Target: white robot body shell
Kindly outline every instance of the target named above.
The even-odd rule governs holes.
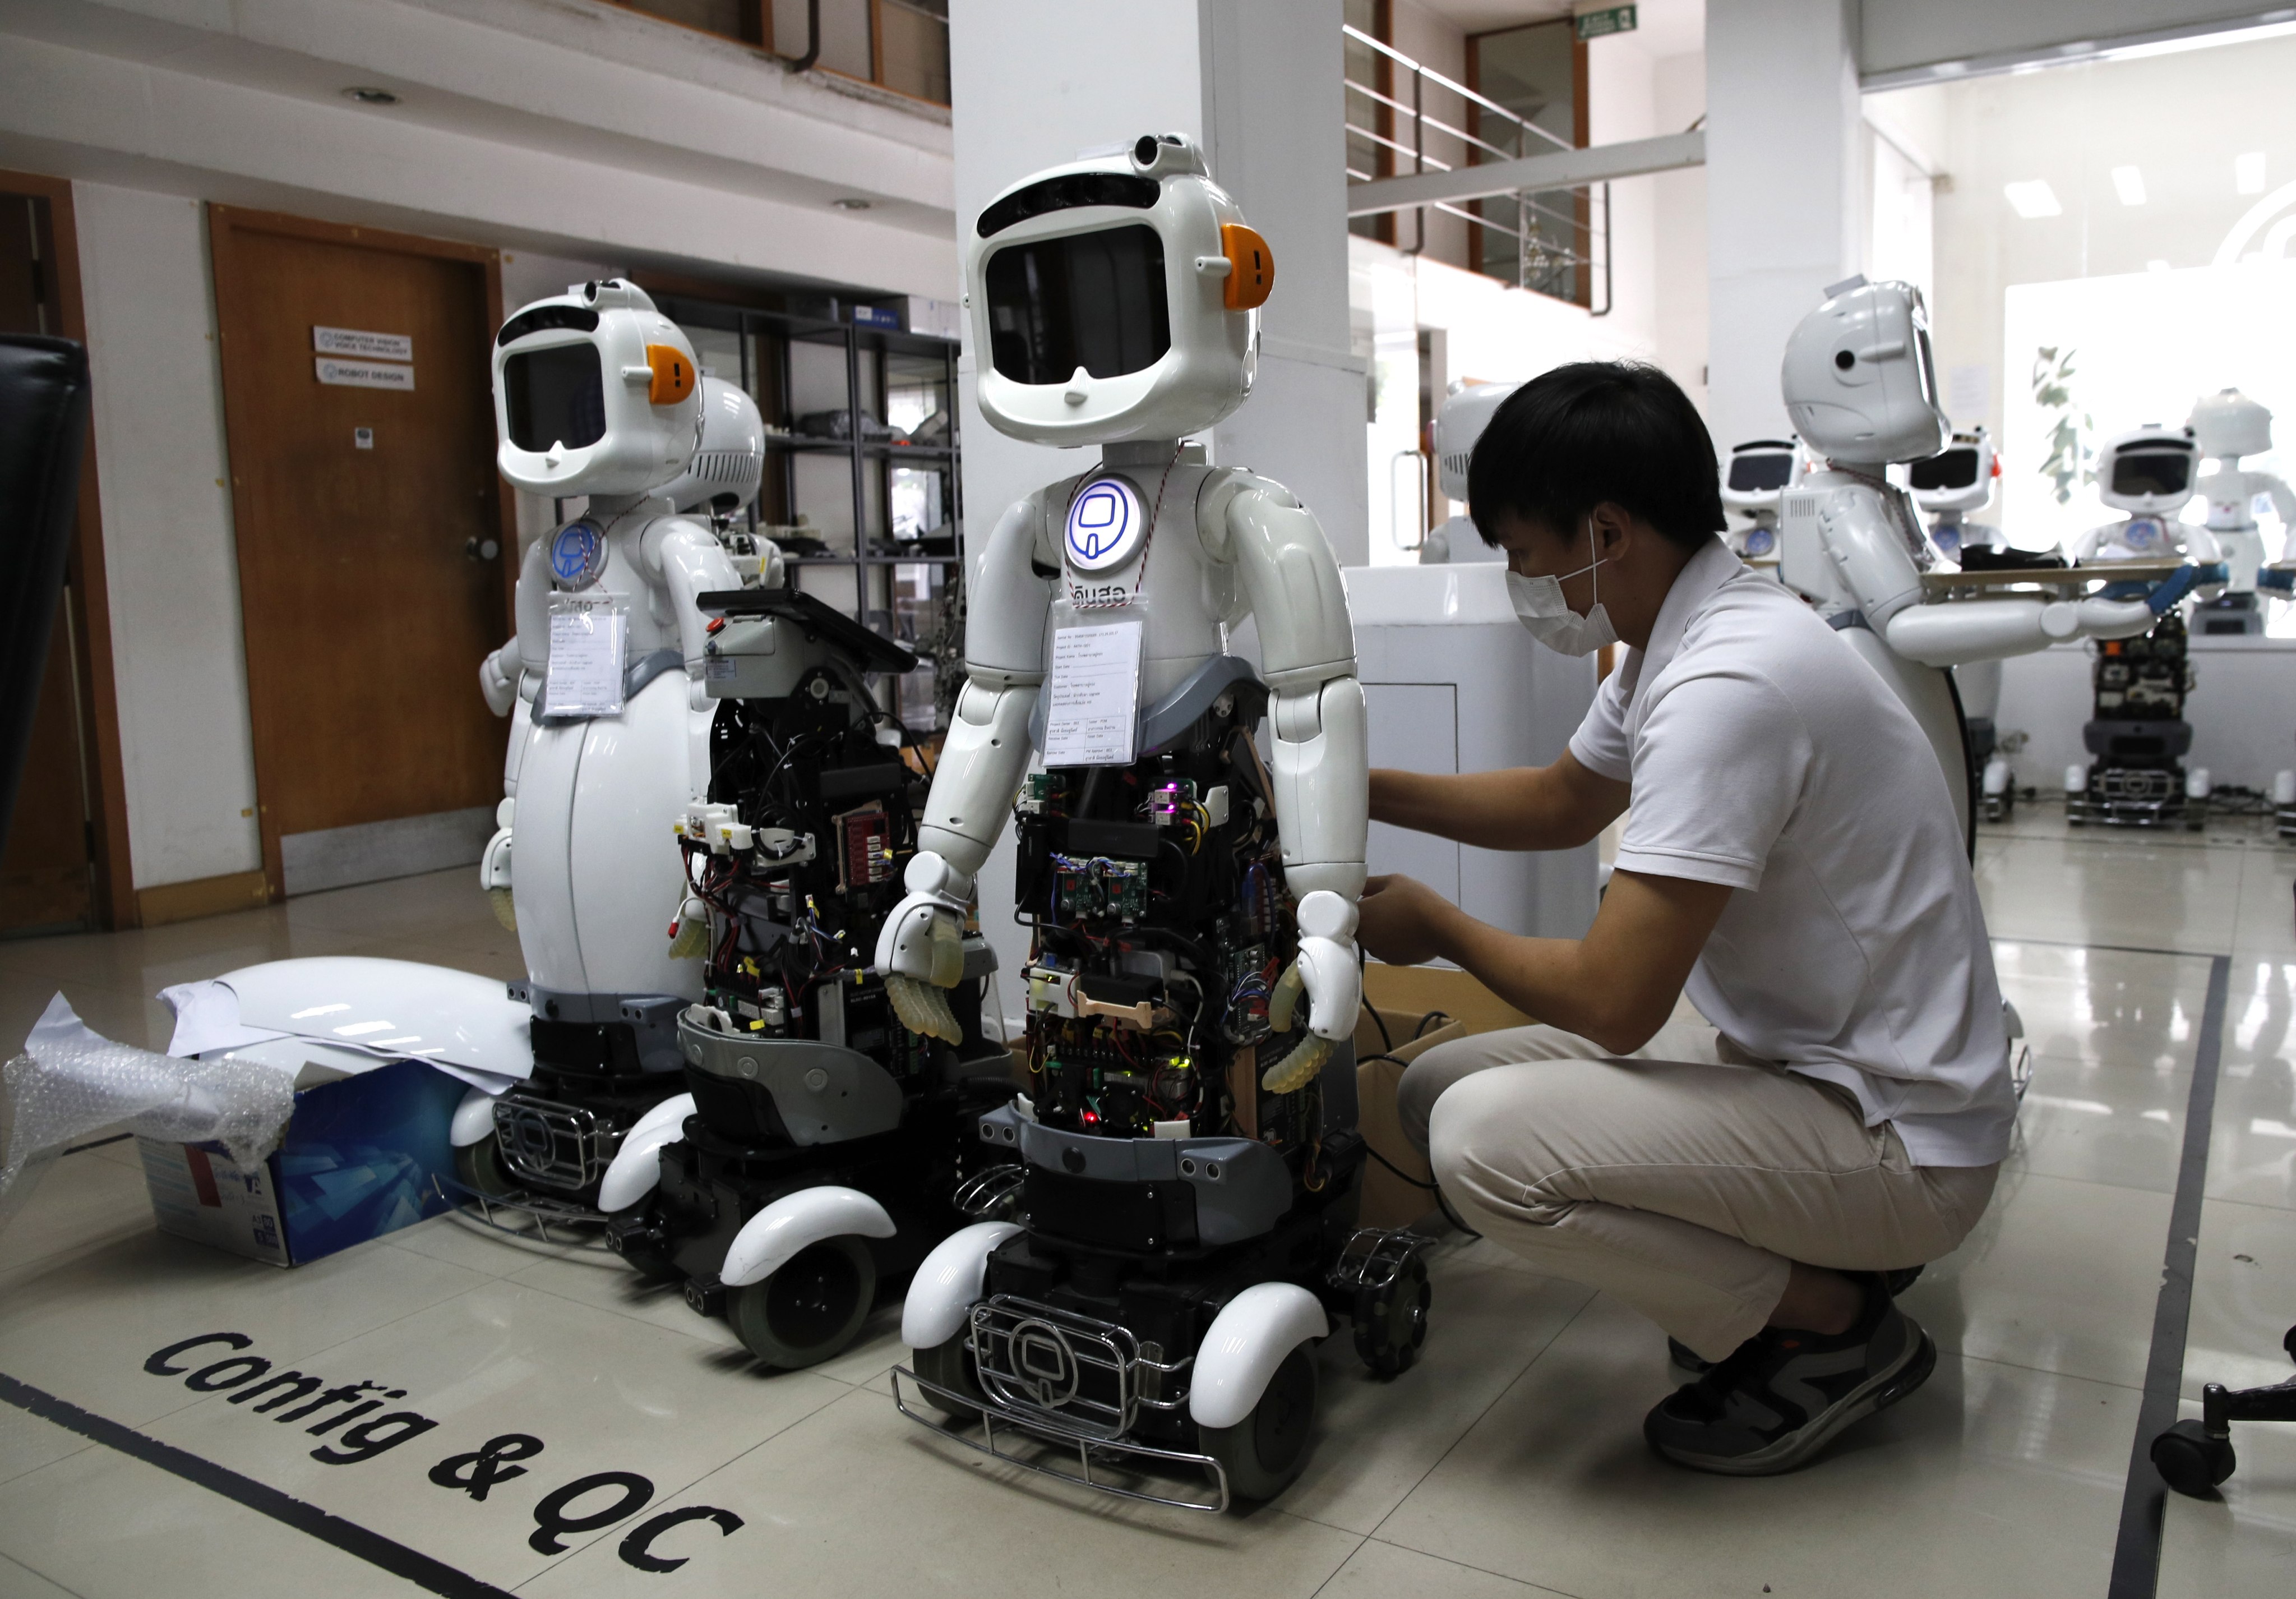
[[[2187,429],[2203,457],[2236,462],[2239,457],[2265,453],[2272,449],[2271,410],[2234,387],[2197,400],[2188,419]]]
[[[554,497],[641,494],[673,481],[685,470],[698,445],[702,412],[692,344],[640,289],[616,278],[572,287],[567,294],[531,303],[507,320],[497,335],[494,353],[494,390],[498,436],[497,466],[508,482],[532,493]]]
[[[1870,284],[1859,276],[1833,286],[1823,304],[1797,326],[1787,344],[1782,375],[1786,408],[1797,431],[1816,453],[1839,464],[1871,466],[1916,460],[1939,453],[1950,428],[1939,401],[1925,311],[1919,290],[1901,283]]]
[[[700,436],[692,459],[681,474],[658,492],[680,512],[725,515],[739,512],[756,499],[762,482],[766,446],[765,426],[756,401],[739,386],[707,374],[700,379]]]
[[[1141,140],[1128,155],[1079,161],[1039,173],[1005,190],[981,212],[966,243],[966,277],[977,350],[982,354],[976,392],[986,419],[1009,436],[1062,447],[1139,439],[1170,440],[1210,427],[1243,403],[1257,371],[1257,310],[1231,309],[1230,279],[1251,272],[1250,249],[1266,250],[1230,197],[1209,179],[1194,147],[1175,135]],[[1014,296],[1024,286],[1059,299],[1073,285],[1076,299],[1108,309],[1090,327],[1067,325]]]
[[[2147,425],[2111,439],[2099,453],[2096,473],[2099,499],[2107,507],[2137,515],[2173,520],[2194,495],[2200,451],[2189,432]]]

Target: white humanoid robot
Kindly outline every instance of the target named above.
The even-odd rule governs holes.
[[[2199,480],[2198,490],[2207,502],[2207,525],[2227,567],[2225,593],[2195,612],[2194,631],[2206,635],[2262,632],[2264,621],[2252,595],[2261,588],[2288,597],[2292,573],[2262,572],[2267,558],[2262,534],[2254,519],[2253,506],[2259,497],[2268,498],[2282,525],[2283,542],[2296,522],[2296,492],[2277,475],[2242,469],[2241,458],[2267,452],[2272,448],[2270,410],[2232,387],[2197,400],[2187,424],[2201,455],[2216,466]]]
[[[1967,549],[1985,552],[1984,559],[2007,547],[1997,526],[1967,520],[1987,507],[2001,470],[1988,429],[1980,424],[1972,432],[1956,432],[1939,454],[1909,464],[1906,483],[1918,508],[1933,515],[1929,530],[1931,540],[1941,554],[1959,564]]]
[[[498,831],[481,862],[481,879],[520,935],[535,1023],[536,1081],[497,1102],[490,1127],[474,1101],[456,1128],[456,1146],[479,1148],[499,1128],[502,1155],[513,1179],[578,1195],[592,1191],[629,1118],[680,1082],[676,1013],[701,994],[701,964],[665,935],[687,902],[683,857],[668,822],[709,789],[709,728],[718,708],[702,682],[709,620],[695,605],[701,593],[737,589],[742,581],[712,525],[675,507],[752,492],[762,449],[754,408],[735,388],[699,380],[690,342],[639,288],[608,279],[522,308],[498,333],[494,364],[499,470],[516,487],[549,498],[587,497],[587,511],[530,546],[516,589],[517,634],[480,666],[480,686],[494,710],[512,716]]]
[[[1720,495],[1726,508],[1750,517],[1746,526],[1731,530],[1727,537],[1733,550],[1746,560],[1761,560],[1776,555],[1779,506],[1784,490],[1794,479],[1800,463],[1798,448],[1792,441],[1759,440],[1734,445],[1723,475]]]
[[[2151,628],[2157,614],[2144,600],[1996,598],[1924,603],[1923,576],[1938,558],[1906,493],[1886,482],[1886,467],[1938,455],[1951,432],[1937,397],[1924,308],[1918,290],[1899,283],[1870,284],[1859,276],[1835,285],[1790,336],[1783,365],[1784,397],[1797,432],[1826,466],[1800,479],[1786,491],[1781,522],[1781,580],[1805,596],[1893,688],[1932,742],[1967,837],[1973,838],[1969,752],[1949,669],[1964,663],[1999,659],[2077,637],[2126,638]]]
[[[984,417],[1008,436],[1055,446],[1103,445],[1098,468],[1035,491],[1007,509],[990,533],[969,598],[967,671],[906,883],[911,893],[883,926],[876,959],[910,1026],[954,1039],[955,1027],[935,986],[955,980],[959,934],[976,875],[1004,824],[1033,746],[1067,731],[1077,742],[1046,749],[1046,764],[1129,767],[1168,722],[1190,723],[1250,671],[1226,652],[1229,628],[1255,615],[1273,729],[1270,792],[1286,888],[1298,899],[1299,973],[1315,1037],[1332,1042],[1352,1034],[1361,993],[1354,936],[1368,823],[1365,705],[1338,565],[1314,516],[1281,486],[1236,466],[1213,467],[1183,436],[1207,431],[1244,402],[1257,369],[1257,310],[1272,283],[1272,257],[1186,139],[1142,138],[1128,156],[1079,162],[1031,178],[985,209],[968,243],[967,273]],[[1113,736],[1089,762],[1062,751],[1086,748],[1093,723]]]
[[[2100,452],[2095,473],[2099,499],[2107,507],[2126,513],[2122,519],[2089,529],[2073,543],[2070,552],[2076,565],[2117,562],[2216,561],[2220,557],[2217,540],[2208,530],[2180,520],[2177,512],[2194,498],[2200,451],[2189,432],[2148,424],[2109,441]]]
[[[1467,497],[1467,473],[1473,449],[1498,405],[1521,384],[1511,383],[1489,383],[1456,387],[1438,410],[1434,429],[1439,491],[1451,501],[1464,502]],[[1483,540],[1469,516],[1457,515],[1431,531],[1419,551],[1420,565],[1439,565],[1505,561],[1505,551]]]

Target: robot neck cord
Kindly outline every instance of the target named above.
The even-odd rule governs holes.
[[[1132,605],[1137,598],[1144,581],[1150,553],[1171,471],[1178,464],[1185,449],[1185,441],[1175,441],[1164,466],[1135,568],[1135,578],[1129,592],[1106,598],[1072,598],[1071,603],[1078,611],[1112,608]],[[1070,508],[1072,512],[1076,499],[1092,480],[1090,474],[1078,478],[1070,494]]]

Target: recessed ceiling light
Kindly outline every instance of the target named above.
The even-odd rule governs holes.
[[[2007,183],[2005,187],[2005,197],[2020,217],[2030,220],[2062,215],[2062,207],[2050,185],[2045,179]]]
[[[852,197],[842,197],[832,202],[836,209],[848,211],[861,211],[872,209],[873,202],[865,198]]]
[[[2112,169],[2111,177],[2119,198],[2125,206],[2139,206],[2146,203],[2147,194],[2140,169],[2134,165],[2117,167]]]
[[[390,105],[398,103],[400,98],[393,92],[380,87],[363,86],[353,86],[340,91],[344,96],[362,104],[377,105]]]

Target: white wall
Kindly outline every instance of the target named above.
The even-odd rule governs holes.
[[[253,870],[260,865],[253,765],[217,352],[203,207],[185,199],[81,183],[73,186],[87,325],[108,589],[134,881],[140,887]]]

